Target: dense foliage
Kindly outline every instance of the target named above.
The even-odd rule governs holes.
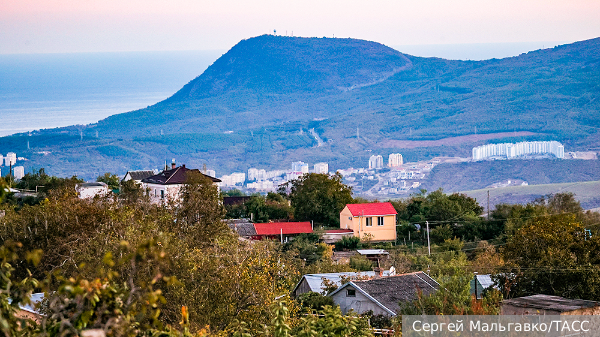
[[[203,175],[190,174],[179,199],[168,204],[151,204],[141,187],[132,182],[123,182],[118,193],[87,200],[78,199],[73,190],[75,178],[67,179],[47,190],[33,204],[15,204],[0,182],[0,254],[0,328],[5,336],[74,335],[86,329],[101,328],[111,336],[138,336],[146,333],[164,336],[217,335],[314,336],[371,336],[368,324],[383,328],[394,327],[397,322],[367,313],[363,316],[343,315],[326,294],[309,293],[292,300],[288,296],[303,274],[365,270],[373,270],[374,263],[358,255],[350,256],[346,262],[334,257],[333,246],[320,242],[319,233],[303,234],[284,244],[272,241],[249,241],[238,238],[222,221],[226,214],[218,188]],[[334,246],[346,254],[368,245],[389,250],[389,257],[378,262],[385,268],[394,267],[398,273],[426,271],[440,284],[440,290],[428,296],[419,295],[414,302],[402,304],[402,314],[498,314],[501,298],[541,293],[600,301],[600,237],[597,226],[600,214],[584,211],[571,194],[558,194],[541,198],[527,205],[500,205],[491,213],[489,222],[481,217],[482,207],[465,195],[422,192],[408,199],[393,202],[399,213],[398,245],[374,244],[354,238],[344,238]],[[289,199],[313,204],[316,200],[336,206],[350,191],[338,181],[340,176],[306,175],[291,184]],[[46,291],[47,297],[41,308],[46,315],[40,322],[15,317],[17,305],[27,303],[31,292]],[[474,272],[493,274],[498,290],[487,290],[482,300],[474,300],[469,291]],[[254,200],[288,204],[283,194],[270,194],[264,197],[253,196]],[[429,255],[422,223],[430,222],[432,245]],[[44,177],[43,170],[30,177],[30,184],[37,179],[59,182],[58,178]],[[324,281],[325,292],[333,291],[338,285]],[[325,219],[333,213],[328,211],[318,215]]]

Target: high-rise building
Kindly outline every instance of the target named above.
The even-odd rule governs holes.
[[[22,166],[17,166],[13,168],[13,175],[14,179],[19,180],[21,180],[24,176],[24,167]]]
[[[249,168],[248,171],[248,181],[254,181],[258,180],[258,174],[259,170],[255,168]]]
[[[514,144],[512,143],[490,144],[483,145],[472,149],[472,157],[474,161],[482,160],[495,157],[511,159],[516,157],[535,154],[551,154],[558,158],[564,158],[564,146],[560,143],[556,141],[537,141],[533,142],[522,142]]]
[[[320,163],[316,163],[314,166],[314,173],[325,174],[329,173],[328,163],[322,162]]]
[[[395,154],[393,153],[389,155],[388,160],[388,166],[391,167],[398,167],[403,165],[403,158],[401,154],[397,153]]]
[[[9,166],[14,165],[16,164],[17,158],[16,154],[12,152],[9,152],[4,159],[5,163],[5,166]]]
[[[292,172],[299,172],[303,174],[307,173],[309,172],[309,168],[308,164],[301,161],[297,161],[299,162],[293,162],[292,165]]]
[[[379,169],[383,168],[383,157],[380,155],[372,155],[369,160],[369,169]]]

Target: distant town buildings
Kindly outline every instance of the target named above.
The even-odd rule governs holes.
[[[369,169],[382,169],[383,167],[383,157],[380,155],[372,155],[369,160]]]
[[[308,173],[309,173],[309,166],[308,164],[301,161],[297,161],[299,162],[293,162],[292,165],[292,172],[299,172],[303,174]]]
[[[242,172],[235,172],[230,175],[225,175],[220,178],[221,182],[220,186],[234,186],[243,184],[246,180],[246,174]]]
[[[7,166],[15,165],[17,160],[17,156],[15,153],[11,152],[9,152],[4,159],[4,165]]]
[[[329,173],[329,168],[327,163],[322,162],[320,163],[316,163],[314,166],[314,173],[323,174],[325,174]]]
[[[551,154],[558,158],[564,158],[564,146],[560,143],[556,141],[536,141],[534,142],[507,143],[497,144],[488,144],[473,148],[472,153],[472,157],[474,161],[497,158],[502,158],[511,159],[522,156],[541,154]]]
[[[25,175],[24,171],[24,167],[22,166],[17,166],[13,168],[13,175],[14,179],[19,180],[21,180],[24,176]]]
[[[401,154],[397,153],[393,153],[389,155],[388,160],[388,166],[391,167],[397,167],[402,166],[403,162],[403,158]]]

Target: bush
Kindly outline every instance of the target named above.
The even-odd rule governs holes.
[[[361,271],[371,271],[373,268],[373,262],[369,260],[365,257],[361,255],[355,255],[350,258],[350,267],[356,270]]]
[[[355,250],[361,247],[361,243],[360,238],[353,236],[351,237],[343,237],[342,240],[338,241],[335,243],[335,247],[336,251],[349,250]]]
[[[301,307],[316,310],[322,310],[324,306],[328,305],[330,306],[334,306],[333,298],[325,296],[316,292],[308,292],[302,294],[298,296],[297,300],[301,306]]]

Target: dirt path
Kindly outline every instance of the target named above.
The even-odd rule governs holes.
[[[428,147],[433,147],[446,145],[451,146],[466,143],[471,143],[484,140],[503,138],[522,136],[529,136],[536,135],[536,133],[525,131],[518,132],[508,132],[485,134],[477,134],[462,136],[445,138],[437,140],[411,141],[409,140],[397,140],[389,139],[378,143],[379,147],[386,148],[405,148]]]

